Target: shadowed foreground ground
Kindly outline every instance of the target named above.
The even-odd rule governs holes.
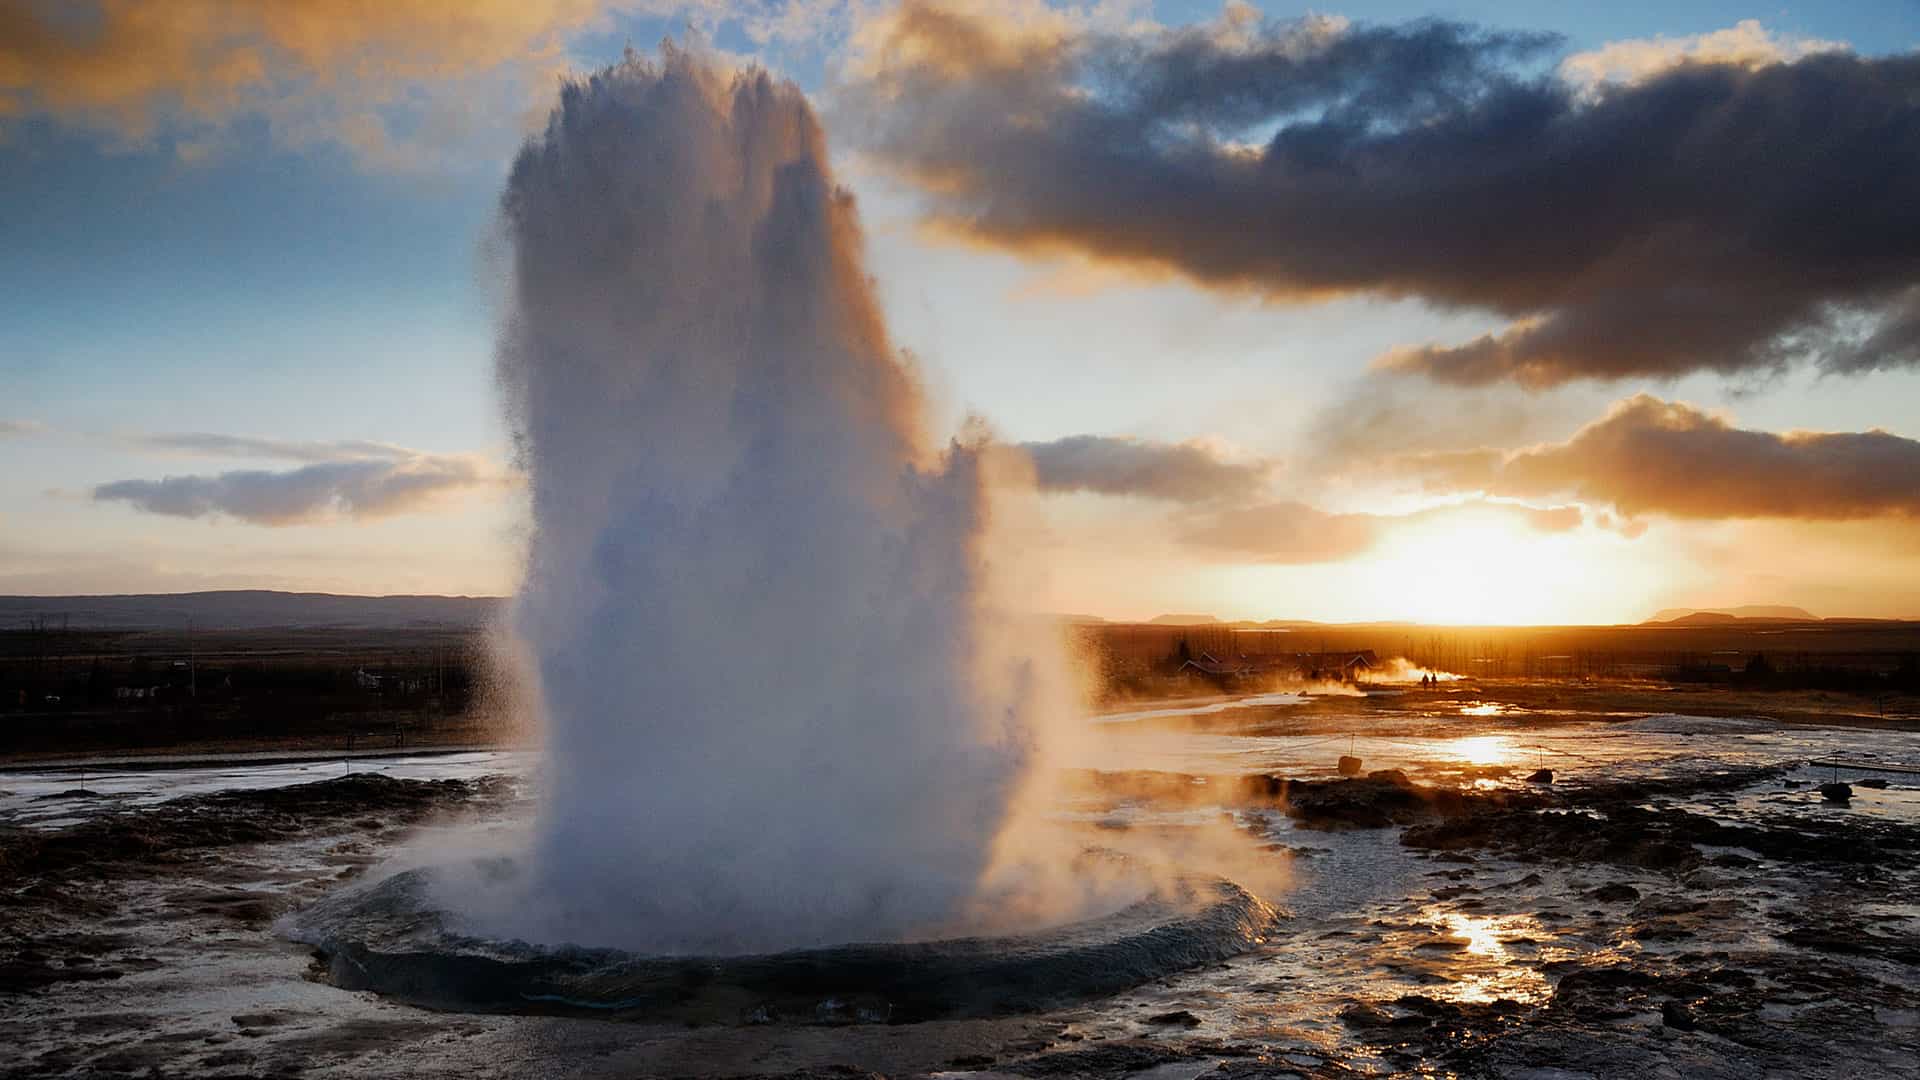
[[[1037,1015],[911,1024],[775,1023],[665,1024],[544,1015],[465,1014],[424,1011],[327,985],[307,950],[273,935],[274,919],[378,867],[402,842],[431,859],[456,835],[448,821],[510,822],[528,810],[511,778],[430,782],[358,776],[266,791],[232,792],[82,818],[62,828],[0,831],[0,1043],[13,1048],[6,1075],[254,1075],[913,1076],[939,1072],[1032,1077],[1338,1077],[1371,1072],[1541,1078],[1920,1075],[1920,789],[1859,787],[1848,809],[1823,804],[1804,765],[1746,762],[1625,780],[1526,785],[1505,766],[1386,770],[1355,780],[1303,774],[1194,775],[1155,771],[1082,773],[1074,796],[1095,840],[1146,830],[1177,831],[1219,809],[1290,875],[1280,932],[1253,953],[1105,999]],[[1270,730],[1283,712],[1211,714],[1205,733]],[[1708,753],[1738,736],[1659,736]],[[1604,724],[1588,747],[1650,739]]]

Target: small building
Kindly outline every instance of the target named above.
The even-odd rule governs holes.
[[[1298,655],[1298,669],[1302,678],[1314,681],[1333,681],[1351,683],[1363,682],[1379,665],[1379,658],[1373,650],[1309,653]]]
[[[1180,669],[1181,673],[1195,673],[1214,678],[1233,678],[1244,677],[1256,673],[1256,666],[1244,656],[1223,658],[1217,657],[1210,653],[1202,652],[1198,656],[1185,660]]]

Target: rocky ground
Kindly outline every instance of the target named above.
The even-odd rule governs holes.
[[[892,1076],[1230,1078],[1407,1074],[1530,1078],[1920,1075],[1920,823],[1874,809],[1867,788],[1852,813],[1828,806],[1785,767],[1736,769],[1636,784],[1419,783],[1394,770],[1343,780],[1141,774],[1083,776],[1084,790],[1119,804],[1194,807],[1196,789],[1294,875],[1290,918],[1265,949],[1223,965],[1057,1014],[908,1025],[762,1025],[685,1028],[566,1017],[436,1014],[338,990],[318,980],[303,949],[272,935],[277,916],[382,864],[404,835],[430,853],[448,817],[496,819],[519,810],[513,781],[408,781],[365,775],[277,789],[199,796],[55,829],[0,829],[0,1048],[0,1075],[287,1075]]]

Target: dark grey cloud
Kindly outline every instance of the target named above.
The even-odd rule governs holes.
[[[1618,402],[1605,417],[1583,428],[1567,441],[1509,452],[1475,451],[1415,457],[1406,466],[1426,477],[1430,487],[1525,498],[1566,497],[1612,506],[1625,515],[1653,514],[1696,519],[1780,518],[1808,520],[1849,520],[1920,515],[1920,442],[1881,431],[1851,433],[1775,432],[1742,429],[1688,405],[1643,394]]]
[[[159,480],[134,479],[100,485],[91,492],[97,502],[123,502],[148,513],[187,518],[224,516],[256,525],[285,526],[343,515],[358,518],[384,517],[421,509],[442,494],[500,483],[500,478],[476,459],[420,455],[405,461],[349,461],[318,463],[286,471],[238,470],[209,475],[169,476]]]
[[[1512,320],[1508,330],[1462,344],[1413,347],[1383,358],[1383,366],[1465,385],[1510,380],[1536,388],[1578,379],[1769,371],[1804,361],[1837,373],[1920,366],[1920,54],[1874,58],[1825,51],[1784,63],[1682,63],[1632,83],[1580,87],[1546,69],[1551,39],[1435,21],[1377,26],[1247,21],[1146,35],[1016,27],[918,0],[889,18],[841,100],[851,130],[882,163],[923,186],[936,224],[1012,250],[1072,252],[1179,273],[1209,286],[1289,298],[1361,292],[1491,312]]]
[[[1037,485],[1042,491],[1081,492],[1140,497],[1190,503],[1247,498],[1259,492],[1271,468],[1265,463],[1241,463],[1224,460],[1205,446],[1193,443],[1171,444],[1122,437],[1079,435],[1046,442],[1029,442],[1018,445],[1033,461]]]
[[[1286,565],[1340,562],[1363,555],[1379,544],[1392,531],[1463,514],[1495,515],[1515,520],[1539,532],[1558,533],[1578,528],[1585,518],[1580,508],[1572,506],[1536,507],[1522,504],[1479,500],[1397,515],[1328,512],[1297,501],[1282,501],[1230,509],[1189,519],[1177,531],[1177,538],[1189,546],[1223,558]]]

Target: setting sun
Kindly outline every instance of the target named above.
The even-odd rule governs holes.
[[[1400,611],[1405,617],[1431,623],[1472,624],[1513,624],[1567,621],[1575,617],[1583,577],[1592,573],[1592,538],[1574,533],[1542,533],[1511,517],[1475,509],[1458,510],[1391,537],[1373,560],[1366,575],[1369,588],[1377,592],[1380,611]]]

